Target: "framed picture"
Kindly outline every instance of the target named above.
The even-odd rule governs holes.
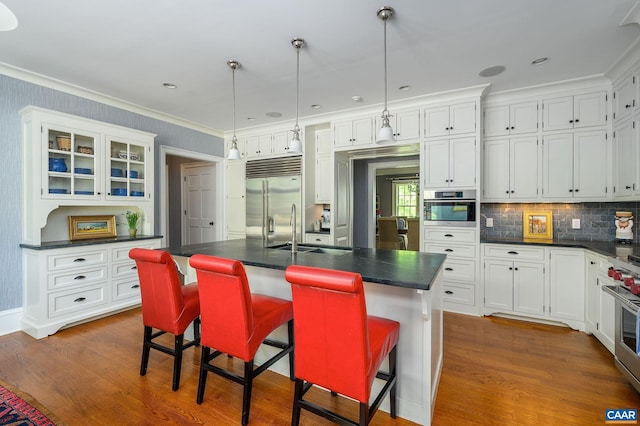
[[[68,216],[69,228],[69,236],[70,240],[110,238],[116,238],[116,224],[114,215],[106,215],[104,216]]]
[[[553,234],[552,211],[523,211],[523,238],[532,238],[553,240]]]

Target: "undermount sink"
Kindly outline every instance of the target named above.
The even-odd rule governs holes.
[[[297,249],[297,253],[318,253],[336,255],[341,255],[349,253],[352,251],[351,248],[337,248],[316,246],[312,245],[298,244]],[[289,243],[268,247],[270,249],[286,251],[291,251],[291,244]]]

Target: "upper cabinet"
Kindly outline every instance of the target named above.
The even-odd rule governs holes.
[[[635,108],[636,104],[636,92],[635,75],[629,75],[616,83],[613,88],[613,118],[616,122],[621,121],[630,116]]]
[[[458,104],[428,108],[425,109],[425,137],[438,137],[463,134],[476,132],[476,103],[472,101]]]
[[[146,224],[153,225],[153,204],[154,182],[153,170],[154,152],[154,135],[136,130],[34,107],[27,107],[21,111],[23,123],[23,154],[24,204],[27,217],[23,237],[24,242],[40,244],[40,229],[46,225],[48,213],[61,206],[98,206],[105,205],[126,206],[133,205],[144,206]]]
[[[241,154],[241,158],[252,159],[266,157],[287,155],[289,147],[290,137],[291,136],[290,132],[286,130],[282,130],[263,134],[247,136],[245,140],[245,145],[246,157]],[[240,148],[240,143],[238,147]]]
[[[335,147],[342,147],[356,145],[367,145],[373,143],[373,117],[363,117],[365,118],[352,119],[339,121],[332,123],[333,137]]]
[[[605,125],[607,121],[607,95],[605,91],[573,96],[568,96],[543,100],[543,131],[562,130],[595,126]]]
[[[511,135],[536,132],[538,131],[538,101],[532,101],[530,102],[525,102],[508,105],[503,105],[487,107],[483,110],[484,126],[484,136],[487,137]]]
[[[424,188],[471,188],[475,187],[476,181],[476,141],[475,137],[468,137],[464,138],[437,140],[429,140],[424,143],[424,173],[423,184]]]
[[[419,109],[413,109],[415,110],[396,111],[392,111],[393,115],[390,119],[390,125],[394,131],[394,135],[397,141],[419,140],[420,136],[420,116],[421,114]],[[377,132],[381,125],[382,118],[376,116],[374,134]]]

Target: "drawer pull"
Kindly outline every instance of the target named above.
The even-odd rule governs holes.
[[[140,287],[140,286],[139,284],[135,284],[130,287],[133,289],[135,289]]]
[[[453,237],[453,235],[451,234],[446,234],[443,236],[448,237]]]
[[[518,255],[519,253],[515,251],[509,251],[508,254],[514,255]]]
[[[449,290],[447,290],[446,289],[445,294],[451,295],[455,293],[454,292]]]
[[[135,265],[131,267],[131,270],[136,270],[137,268],[137,266]]]
[[[86,300],[86,298],[84,297],[80,297],[76,299],[75,298],[74,302],[82,302]]]
[[[452,252],[455,250],[448,248],[443,251],[447,252]]]
[[[82,275],[80,275],[75,277],[74,276],[74,280],[79,280],[86,279],[86,276]]]
[[[87,260],[84,258],[77,258],[72,262],[83,262]]]
[[[449,267],[447,267],[443,269],[445,269],[445,271],[453,271],[453,269]]]

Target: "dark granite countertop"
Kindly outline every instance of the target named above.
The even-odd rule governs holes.
[[[34,245],[21,243],[19,247],[35,250],[46,250],[82,246],[89,245],[108,244],[141,240],[158,239],[163,237],[160,235],[139,235],[135,237],[125,236],[119,236],[115,238],[92,239],[74,240],[76,241],[65,240],[46,242],[44,242],[38,245]]]
[[[432,282],[445,261],[445,255],[402,250],[386,250],[359,248],[347,250],[343,247],[333,247],[330,253],[319,253],[299,252],[294,255],[289,251],[263,247],[261,240],[232,240],[201,244],[164,248],[173,255],[189,257],[194,254],[203,254],[237,259],[247,265],[284,271],[288,265],[299,265],[332,269],[360,273],[364,281],[414,289],[429,290]],[[322,248],[327,246],[305,244],[301,246]]]
[[[611,241],[585,241],[563,240],[540,240],[516,238],[481,238],[481,243],[506,244],[536,245],[541,246],[576,248],[583,248],[608,257],[617,258],[626,261],[626,258],[629,254],[640,255],[640,244],[618,244]]]

